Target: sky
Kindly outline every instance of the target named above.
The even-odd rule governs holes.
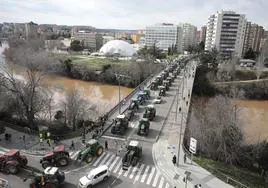
[[[246,14],[247,20],[263,26],[268,30],[268,0],[0,0],[0,22],[27,22],[32,21],[39,24],[77,25],[89,25],[98,28],[121,29],[144,29],[147,25],[151,25],[163,22],[177,24],[186,22],[200,27],[206,24],[210,15],[222,10],[231,10],[241,14]]]

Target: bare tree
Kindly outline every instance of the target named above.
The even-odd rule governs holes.
[[[80,120],[84,120],[89,119],[89,113],[92,109],[93,107],[88,101],[83,98],[81,94],[77,88],[72,88],[67,94],[65,101],[62,102],[63,108],[67,117],[67,123],[72,127],[74,131],[77,129],[77,122]]]

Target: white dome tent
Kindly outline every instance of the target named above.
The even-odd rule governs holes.
[[[109,56],[116,56],[129,57],[133,56],[136,52],[136,51],[129,43],[122,40],[112,40],[103,45],[99,52],[100,55]]]

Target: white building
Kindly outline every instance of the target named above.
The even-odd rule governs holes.
[[[183,30],[182,39],[183,37],[182,41],[181,45],[183,45],[180,47],[184,50],[186,50],[191,46],[195,46],[197,42],[196,38],[197,32],[197,27],[188,23],[183,23],[182,26]]]
[[[207,29],[205,46],[205,50],[211,51],[214,47],[215,48],[219,51],[223,58],[229,58],[234,55],[238,57],[241,57],[243,48],[243,45],[246,27],[247,20],[244,14],[238,14],[232,11],[220,11],[222,12],[217,12],[217,13],[210,16],[207,25]]]
[[[37,37],[37,35],[38,25],[36,23],[30,22],[29,23],[25,23],[25,32],[27,40],[29,38],[33,38]]]
[[[177,33],[182,31],[178,28],[180,27],[173,24],[165,23],[160,23],[162,24],[158,24],[146,27],[145,38],[145,45],[149,47],[155,45],[166,52],[169,50],[167,49],[173,46],[171,45],[178,45],[178,42],[182,42],[177,38],[182,34],[177,35],[179,34]]]
[[[103,36],[103,44],[104,44],[110,41],[115,39],[115,37],[111,36]]]

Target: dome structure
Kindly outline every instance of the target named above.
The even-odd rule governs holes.
[[[100,55],[111,56],[118,56],[129,57],[134,56],[132,55],[136,53],[136,51],[129,43],[122,40],[112,40],[103,45],[99,52]]]

